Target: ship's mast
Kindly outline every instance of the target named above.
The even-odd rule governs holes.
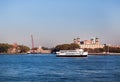
[[[31,38],[32,46],[32,50],[34,47],[34,43],[33,36],[31,34]]]

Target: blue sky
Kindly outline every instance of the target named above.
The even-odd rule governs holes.
[[[31,33],[34,37],[34,40],[35,46],[41,46],[52,47],[58,44],[67,43],[71,43],[74,38],[79,37],[83,40],[92,38],[93,37],[99,37],[102,43],[112,44],[116,45],[116,44],[120,45],[120,41],[119,37],[120,33],[120,0],[0,0],[0,43],[15,43],[26,45],[30,47],[31,47],[31,37],[30,39]]]

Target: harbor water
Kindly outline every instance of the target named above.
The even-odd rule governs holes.
[[[108,56],[102,55],[97,55],[99,56],[94,55],[90,55],[87,57],[69,57],[71,58],[65,57],[56,57],[55,54],[32,54],[26,55],[22,54],[24,55],[0,55],[0,82],[17,82],[15,81],[20,82],[120,82],[120,55],[106,55]]]

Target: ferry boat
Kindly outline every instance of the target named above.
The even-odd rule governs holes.
[[[84,50],[82,49],[78,49],[74,50],[61,50],[58,52],[56,52],[56,56],[59,57],[87,57],[88,56],[88,52],[84,52]]]

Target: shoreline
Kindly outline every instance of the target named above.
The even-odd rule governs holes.
[[[88,53],[88,55],[120,55],[120,53]],[[26,53],[18,53],[14,54],[4,53],[0,53],[0,55],[29,55]],[[41,54],[48,54],[46,53],[38,53]],[[51,54],[55,54],[53,53],[48,53]]]
[[[120,53],[88,53],[88,55],[120,55]]]

